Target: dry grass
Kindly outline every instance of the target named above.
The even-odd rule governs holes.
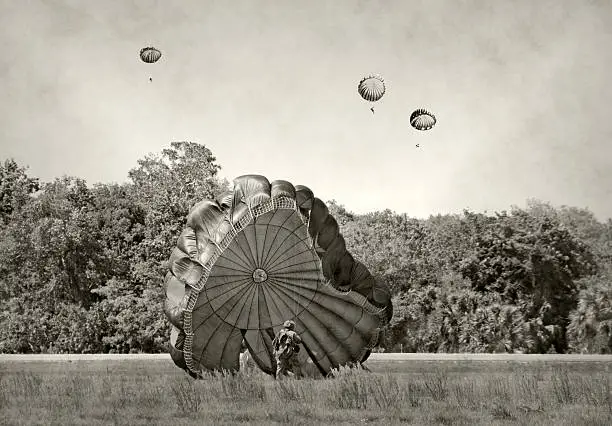
[[[611,374],[607,371],[576,371],[568,366],[545,369],[523,366],[522,371],[480,372],[458,373],[453,365],[417,369],[414,364],[412,374],[393,372],[338,371],[333,379],[315,379],[277,381],[258,373],[231,375],[212,375],[201,381],[194,381],[182,374],[149,372],[134,374],[117,374],[88,363],[64,371],[35,369],[29,372],[25,364],[20,370],[0,370],[0,424],[21,425],[47,424],[56,425],[79,425],[256,424],[344,424],[493,425],[497,424],[564,425],[612,425]]]

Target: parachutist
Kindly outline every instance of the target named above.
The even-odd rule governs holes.
[[[149,64],[153,64],[157,62],[161,58],[162,54],[159,50],[153,47],[145,47],[140,50],[140,59],[145,63]],[[152,82],[152,77],[149,77],[149,81]]]
[[[301,339],[299,335],[294,331],[295,325],[295,321],[287,320],[284,323],[282,328],[275,337],[272,343],[277,366],[276,371],[276,378],[279,379],[283,376],[293,376],[298,378],[302,377],[301,367],[297,355],[300,349]]]
[[[359,83],[358,88],[358,92],[361,97],[365,100],[369,102],[376,102],[380,100],[385,93],[386,89],[385,85],[384,80],[381,76],[374,75],[370,75],[363,78]],[[369,109],[374,113],[374,108],[373,106]]]

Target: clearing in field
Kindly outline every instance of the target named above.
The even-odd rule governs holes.
[[[277,381],[254,369],[234,375],[212,375],[203,380],[195,381],[173,366],[169,359],[155,356],[138,358],[93,360],[88,358],[57,362],[41,361],[24,362],[0,360],[0,402],[3,424],[18,425],[46,424],[61,425],[96,425],[127,424],[131,425],[204,424],[341,424],[496,425],[603,425],[612,424],[612,409],[610,360],[584,362],[542,361],[521,362],[459,359],[403,360],[385,360],[380,355],[367,363],[372,372],[342,370],[332,379],[313,379]]]

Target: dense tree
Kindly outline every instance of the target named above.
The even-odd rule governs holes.
[[[427,231],[423,221],[396,214],[388,209],[381,212],[368,213],[348,222],[341,226],[341,231],[345,239],[347,247],[351,247],[351,252],[355,258],[359,259],[368,267],[375,278],[387,282],[393,293],[414,285],[428,285],[433,279],[431,273],[434,269],[432,265],[427,244]]]
[[[138,162],[138,166],[129,172],[131,183],[122,187],[98,188],[99,205],[108,250],[113,251],[121,272],[95,292],[104,298],[100,304],[111,332],[103,340],[112,352],[149,351],[161,350],[167,340],[169,325],[165,319],[162,308],[164,297],[162,284],[170,248],[175,244],[184,226],[187,215],[194,204],[204,199],[213,197],[226,188],[228,184],[219,180],[216,176],[220,168],[210,150],[202,145],[190,142],[172,142],[171,148],[165,149],[158,155],[148,155]]]
[[[138,246],[140,251],[139,256],[146,264],[141,272],[152,271],[147,280],[155,281],[163,271],[163,264],[168,256],[168,248],[174,245],[184,225],[186,217],[193,205],[202,200],[214,197],[227,188],[227,183],[221,181],[216,177],[220,168],[210,150],[203,145],[191,142],[172,142],[170,148],[164,149],[160,155],[148,155],[143,159],[138,161],[138,166],[128,172],[132,183],[129,187],[134,201],[141,208],[145,215],[143,230],[145,239]]]
[[[461,266],[461,271],[472,283],[474,290],[485,292],[496,292],[502,295],[504,302],[522,306],[526,320],[539,318],[544,326],[560,327],[562,332],[557,334],[558,340],[553,341],[556,351],[565,351],[567,347],[564,337],[570,311],[576,307],[577,297],[577,280],[595,272],[597,267],[591,250],[553,215],[532,213],[515,208],[511,213],[502,212],[486,229],[477,236],[477,250],[473,256],[465,260]]]
[[[388,351],[441,352],[612,352],[612,219],[601,223],[589,210],[565,206],[558,208],[537,200],[529,200],[526,207],[493,214],[470,212],[417,219],[386,210],[356,215],[335,200],[328,202],[329,211],[336,219],[351,253],[368,267],[376,279],[385,281],[392,289],[394,314],[380,344]],[[26,169],[10,159],[0,165],[0,352],[165,352],[170,327],[162,312],[165,263],[195,202],[214,197],[230,186],[216,176],[220,168],[208,147],[190,142],[175,142],[159,153],[146,155],[130,172],[128,184],[99,184],[89,187],[82,179],[65,176],[44,184],[26,174]]]
[[[41,193],[21,208],[19,218],[10,222],[3,231],[2,251],[0,249],[0,261],[6,274],[3,289],[8,296],[16,296],[23,293],[38,294],[41,299],[51,303],[61,300],[89,306],[94,299],[90,289],[98,287],[105,279],[105,260],[100,249],[100,240],[94,219],[92,195],[83,181],[75,178],[65,177],[43,185]]]
[[[6,221],[0,232],[0,290],[2,309],[0,336],[3,342],[1,350],[5,352],[74,351],[90,351],[119,352],[164,350],[168,327],[162,312],[164,263],[183,226],[189,209],[198,201],[215,195],[228,185],[215,177],[219,169],[211,152],[204,146],[188,142],[176,142],[159,155],[148,155],[129,173],[132,183],[122,185],[97,185],[90,189],[82,179],[63,177],[40,186],[40,191],[34,198],[28,195],[37,188],[37,180],[26,177],[24,169],[9,161],[2,170],[3,217]]]
[[[588,277],[582,280],[580,284],[581,289],[578,298],[577,308],[571,312],[567,335],[570,347],[574,352],[583,353],[612,353],[612,274],[608,271],[600,275]]]
[[[39,180],[28,176],[26,172],[27,169],[18,165],[13,159],[9,159],[0,164],[0,228],[10,220],[11,216],[19,211],[28,201],[31,195],[39,189]]]

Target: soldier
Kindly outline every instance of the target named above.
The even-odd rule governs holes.
[[[285,375],[289,376],[292,375],[299,378],[302,377],[301,367],[297,355],[300,349],[301,339],[299,335],[294,331],[295,327],[295,322],[288,320],[284,322],[283,327],[274,338],[273,345],[277,367],[276,374],[276,378],[279,379]]]

